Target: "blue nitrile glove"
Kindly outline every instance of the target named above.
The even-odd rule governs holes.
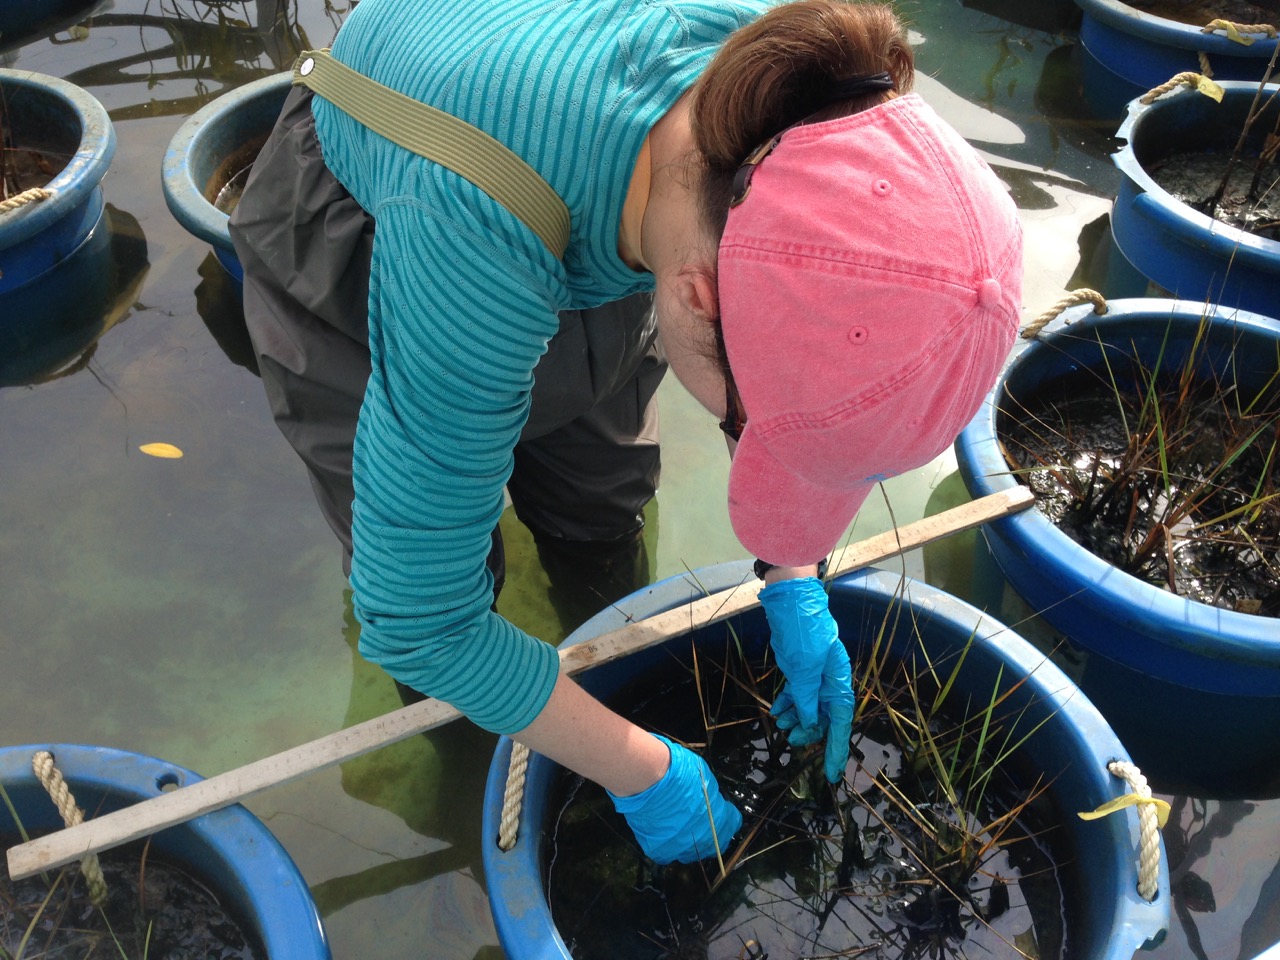
[[[703,759],[689,750],[655,734],[657,738],[669,747],[671,759],[667,772],[657,783],[640,793],[625,797],[609,794],[617,811],[624,816],[646,855],[662,865],[674,861],[690,863],[725,851],[742,824],[742,815],[721,793],[716,779]]]
[[[782,580],[766,586],[759,594],[771,631],[771,646],[786,682],[771,708],[780,729],[787,731],[790,744],[797,747],[815,743],[826,736],[825,773],[829,782],[839,783],[847,763],[855,702],[849,656],[839,638],[837,626],[829,610],[826,592],[821,581],[813,577]]]

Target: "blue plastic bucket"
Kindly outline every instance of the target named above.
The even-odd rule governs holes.
[[[1226,93],[1221,104],[1191,89],[1165,96],[1146,106],[1135,100],[1128,105],[1128,115],[1116,134],[1127,144],[1111,158],[1123,175],[1111,219],[1114,241],[1126,258],[1145,276],[1180,298],[1220,304],[1266,314],[1275,312],[1280,302],[1280,244],[1221,223],[1177,200],[1154,181],[1147,170],[1155,162],[1174,152],[1190,152],[1211,147],[1229,150],[1235,143],[1259,85],[1236,81],[1221,83]],[[1273,127],[1280,104],[1273,102],[1252,129],[1257,140]],[[1280,90],[1280,85],[1267,85],[1268,97]]]
[[[1082,960],[1131,960],[1134,951],[1163,937],[1169,918],[1168,873],[1162,861],[1157,899],[1149,904],[1135,892],[1139,823],[1134,811],[1086,823],[1075,816],[1127,791],[1125,784],[1106,771],[1108,761],[1129,758],[1104,719],[1057,667],[1000,623],[938,589],[885,572],[871,571],[835,580],[830,591],[830,607],[855,658],[861,637],[872,638],[892,604],[904,604],[931,656],[958,652],[974,637],[956,690],[989,699],[1001,668],[1003,687],[1028,678],[1012,695],[1011,711],[1027,705],[1026,722],[1031,726],[1050,713],[1052,717],[1020,748],[1033,768],[1064,771],[1051,785],[1052,800],[1061,817],[1065,859],[1081,872],[1072,885],[1071,955]],[[566,960],[570,954],[553,921],[543,882],[543,831],[553,812],[546,801],[560,769],[540,755],[530,754],[518,841],[510,853],[499,850],[497,840],[512,742],[501,738],[489,771],[483,811],[483,854],[490,901],[500,942],[510,960]],[[565,644],[584,642],[633,620],[666,611],[703,595],[701,587],[715,592],[753,576],[746,562],[701,569],[693,577],[675,577],[633,594],[584,624]],[[675,659],[688,656],[689,643],[724,643],[727,627],[722,624],[691,631],[658,647],[583,673],[581,685],[603,700],[653,670],[669,668]],[[759,608],[732,620],[736,635],[749,647],[767,643],[767,624]]]
[[[325,930],[305,882],[292,860],[268,829],[245,808],[235,804],[152,835],[151,851],[204,883],[271,960],[324,960],[330,956]],[[79,807],[89,816],[106,814],[159,795],[163,790],[187,785],[202,779],[191,771],[148,756],[99,746],[53,744],[0,747],[0,779],[28,833],[62,828],[59,812],[32,771],[32,756],[40,750],[50,751]],[[8,831],[10,815],[0,806],[0,824]]]
[[[1244,45],[1231,40],[1223,32],[1203,33],[1200,25],[1193,26],[1140,11],[1118,0],[1075,0],[1083,12],[1078,35],[1085,52],[1132,89],[1130,97],[1140,95],[1183,71],[1201,72],[1200,53],[1207,55],[1215,79],[1260,81],[1278,40],[1255,34],[1253,44]]]
[[[114,270],[112,260],[113,236],[110,217],[105,211],[99,222],[74,253],[45,273],[39,283],[30,283],[0,298],[4,318],[0,323],[0,386],[37,383],[57,376],[74,366],[90,351],[106,328],[108,308],[113,290]]]
[[[84,20],[96,10],[109,4],[112,0],[0,0],[0,53],[20,47]]]
[[[1011,586],[1047,624],[1066,636],[1085,657],[1078,683],[1111,723],[1146,773],[1167,789],[1188,788],[1200,796],[1262,795],[1280,785],[1280,620],[1228,610],[1189,600],[1127,575],[1074,542],[1034,508],[984,526],[985,542]],[[1104,352],[1113,365],[1121,352],[1154,359],[1162,348],[1164,369],[1174,368],[1186,356],[1206,309],[1197,304],[1158,299],[1112,300],[1106,316],[1093,316],[1089,307],[1072,308],[1012,359],[977,415],[955,444],[960,472],[972,497],[1015,486],[997,436],[998,410],[1010,393],[1026,403],[1039,383],[1093,368],[1105,377]],[[1276,374],[1280,322],[1218,307],[1209,316],[1208,347],[1201,362],[1227,382],[1260,385]]]
[[[37,281],[74,254],[88,240],[100,223],[104,205],[101,183],[115,152],[115,131],[105,109],[92,95],[67,81],[32,72],[0,69],[0,89],[4,96],[9,128],[17,145],[47,150],[70,157],[65,167],[43,186],[53,195],[0,214],[0,305],[7,295]]]
[[[193,114],[180,126],[167,146],[162,165],[162,184],[167,206],[180,224],[196,237],[209,243],[222,266],[237,281],[243,280],[243,271],[232,244],[228,228],[229,215],[214,205],[219,189],[233,171],[227,165],[251,162],[254,154],[271,133],[291,86],[292,74],[285,72],[256,80],[222,95]]]

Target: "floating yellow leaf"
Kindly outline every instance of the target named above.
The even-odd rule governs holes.
[[[147,455],[159,458],[176,459],[183,457],[183,451],[177,447],[171,444],[158,442],[144,444],[139,447],[140,451]]]

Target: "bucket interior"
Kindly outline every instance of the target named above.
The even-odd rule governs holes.
[[[67,165],[79,149],[84,133],[82,118],[66,101],[44,87],[18,83],[13,84],[5,83],[3,108],[0,112],[0,126],[5,127],[6,145],[38,151],[56,168],[48,173],[50,180]]]
[[[923,595],[902,600],[885,584],[898,578],[876,575],[882,581],[869,593],[862,578],[849,578],[832,586],[829,603],[856,666],[876,636],[892,622],[893,657],[918,656],[921,645],[939,666],[966,651],[953,696],[985,704],[997,686],[1009,697],[1000,712],[1012,729],[1028,735],[1012,764],[1025,776],[1042,771],[1056,778],[1048,794],[1056,824],[1052,855],[1061,867],[1070,957],[1127,957],[1145,938],[1125,919],[1132,909],[1156,914],[1167,907],[1140,904],[1133,889],[1136,875],[1129,833],[1124,821],[1085,824],[1075,814],[1094,808],[1115,794],[1116,783],[1105,770],[1108,761],[1125,755],[1103,719],[1065,675],[1023,641],[971,607],[917,584],[907,588]],[[583,686],[606,702],[629,699],[658,675],[689,666],[695,649],[707,652],[739,643],[748,653],[762,651],[767,641],[767,622],[759,609],[728,622],[700,629],[658,647],[590,671],[580,677]],[[536,755],[531,761],[528,790],[540,795],[526,798],[525,816],[541,829],[523,829],[521,844],[531,843],[539,876],[522,879],[542,884],[550,845],[543,843],[542,831],[552,829],[558,813],[542,794],[550,792],[563,772]],[[519,895],[520,905],[501,904],[505,892],[490,879],[496,914],[505,909],[528,910],[529,890]],[[544,897],[537,910],[550,910]]]
[[[296,868],[265,826],[242,807],[233,805],[122,846],[122,850],[139,853],[149,841],[148,859],[163,860],[205,887],[253,943],[256,956],[316,960],[329,957],[326,937],[306,886]],[[87,819],[104,816],[200,780],[198,776],[178,766],[138,754],[83,745],[40,745],[0,748],[0,780],[28,835],[34,836],[63,828],[57,808],[31,769],[31,758],[37,750],[49,750],[71,793]],[[18,837],[8,809],[0,803],[0,837]]]
[[[1235,146],[1254,100],[1257,87],[1229,89],[1220,104],[1208,96],[1186,90],[1157,101],[1144,111],[1134,124],[1131,134],[1130,145],[1136,159],[1147,171],[1172,154],[1230,150]],[[1256,157],[1268,132],[1273,131],[1280,108],[1274,97],[1267,95],[1259,102],[1263,107],[1245,139],[1246,153]]]

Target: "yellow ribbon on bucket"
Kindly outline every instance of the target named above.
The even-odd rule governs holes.
[[[1170,804],[1163,799],[1151,797],[1144,797],[1134,793],[1129,793],[1106,802],[1092,811],[1077,813],[1082,820],[1095,820],[1127,808],[1141,804],[1149,804],[1154,805],[1158,826],[1163,828],[1167,822],[1171,809]]]
[[[1223,19],[1214,19],[1202,29],[1202,32],[1212,32],[1219,29],[1225,32],[1229,40],[1247,46],[1252,45],[1255,41],[1253,37],[1243,36],[1236,23]]]

